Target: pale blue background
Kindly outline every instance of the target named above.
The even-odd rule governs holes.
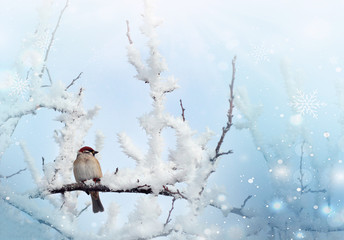
[[[280,67],[283,61],[289,61],[291,70],[300,81],[300,89],[308,94],[318,89],[317,99],[327,105],[319,109],[317,120],[308,115],[309,128],[313,130],[315,139],[319,139],[317,148],[320,156],[326,159],[327,153],[321,149],[326,143],[322,134],[327,131],[338,136],[340,127],[337,121],[340,115],[335,92],[335,81],[343,81],[343,15],[344,1],[286,1],[282,0],[204,1],[174,1],[157,1],[157,16],[163,18],[163,23],[158,29],[161,53],[166,59],[171,74],[178,78],[181,88],[168,96],[166,109],[174,115],[180,115],[179,99],[183,100],[186,119],[195,130],[202,133],[207,126],[217,134],[210,144],[214,149],[226,119],[232,58],[237,55],[237,73],[235,85],[247,87],[251,101],[255,104],[263,106],[263,114],[259,121],[265,136],[278,136],[291,113]],[[143,56],[147,56],[146,40],[139,32],[143,3],[138,0],[117,1],[96,0],[72,0],[62,20],[47,64],[54,81],[61,80],[67,84],[82,71],[82,78],[69,90],[77,92],[80,87],[85,89],[84,103],[87,109],[97,105],[102,107],[85,141],[87,145],[94,145],[95,132],[99,130],[105,134],[105,145],[100,157],[103,172],[112,171],[117,167],[133,166],[134,162],[121,153],[116,137],[117,132],[125,131],[134,139],[135,143],[144,149],[146,142],[144,133],[138,124],[137,118],[152,108],[147,86],[134,78],[135,72],[126,57],[126,19],[130,22],[132,40],[141,51]],[[240,131],[232,128],[222,148],[234,150],[234,154],[221,158],[217,171],[210,179],[210,185],[223,186],[228,193],[228,201],[235,206],[240,206],[247,195],[257,195],[250,203],[257,208],[263,207],[266,202],[273,199],[268,179],[268,169],[262,156],[257,150],[248,131]],[[22,39],[33,33],[38,23],[37,10],[40,1],[14,0],[0,0],[0,73],[14,69],[16,60],[22,48]],[[42,155],[48,161],[52,161],[58,152],[57,146],[52,139],[53,129],[62,126],[52,120],[56,113],[41,109],[36,116],[28,116],[22,119],[14,135],[14,141],[25,140],[40,169]],[[0,166],[0,173],[4,175],[12,173],[25,166],[19,146],[14,143],[5,154]],[[126,218],[126,210],[133,208],[134,196],[122,194],[101,194],[105,207],[112,201],[117,201],[124,211],[119,214],[123,222]],[[236,222],[238,217],[233,215],[224,219],[219,211],[208,208],[207,221],[218,224],[225,229],[229,222]],[[30,174],[26,172],[7,181],[17,191],[25,191],[31,187]],[[83,226],[97,228],[97,222],[105,221],[105,214],[92,215],[92,221],[82,219]],[[65,1],[56,1],[51,24],[55,21]],[[170,208],[170,199],[166,199],[164,206],[165,213]],[[89,200],[84,196],[79,199],[81,203]],[[252,177],[256,178],[252,185],[247,182]],[[342,152],[338,152],[337,158],[342,158]],[[173,145],[173,138],[166,143]],[[165,132],[166,136],[170,136],[172,132]],[[234,111],[236,117],[240,114]]]

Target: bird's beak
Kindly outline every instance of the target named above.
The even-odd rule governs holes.
[[[98,151],[93,151],[93,155],[94,155],[98,153]]]

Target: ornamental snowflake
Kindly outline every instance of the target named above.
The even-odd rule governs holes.
[[[254,59],[255,63],[258,63],[266,61],[269,62],[270,60],[268,56],[268,52],[264,45],[265,44],[259,44],[261,45],[256,45],[252,46],[251,52],[250,55]]]
[[[296,111],[298,113],[302,115],[308,114],[312,116],[313,118],[317,118],[318,117],[318,113],[317,112],[319,108],[325,106],[326,104],[321,102],[317,100],[317,94],[318,94],[317,90],[315,90],[310,94],[306,94],[300,90],[296,89],[297,93],[296,96],[291,97],[294,98],[290,104]]]
[[[27,79],[23,79],[17,74],[15,74],[11,79],[10,81],[11,91],[9,94],[11,96],[20,96],[24,98],[25,93],[28,92],[29,88],[29,80]]]

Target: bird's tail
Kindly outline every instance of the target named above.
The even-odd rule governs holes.
[[[94,214],[95,213],[99,212],[103,212],[104,210],[104,208],[102,204],[99,196],[99,192],[90,192],[92,201],[92,206]]]

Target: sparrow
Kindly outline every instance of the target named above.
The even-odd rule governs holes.
[[[96,182],[99,182],[101,177],[102,177],[102,173],[100,165],[98,161],[95,156],[98,152],[92,149],[91,147],[85,146],[78,151],[76,159],[73,164],[73,170],[75,179],[78,183],[86,181],[91,179]],[[99,196],[99,192],[91,191],[90,193],[91,195],[93,212],[95,213],[104,211],[104,208],[102,204]]]

